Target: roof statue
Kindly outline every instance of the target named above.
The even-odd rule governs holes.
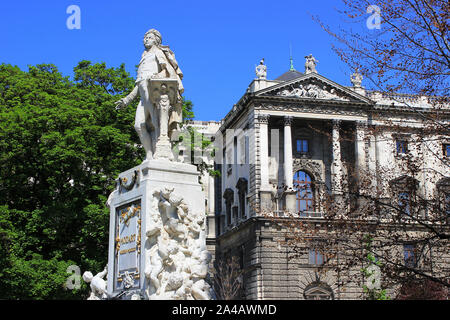
[[[257,66],[255,70],[257,78],[258,79],[266,79],[267,73],[267,67],[264,63],[264,58],[262,58],[259,65]]]
[[[312,55],[313,54],[309,54],[311,55],[305,56],[306,60],[305,65],[305,74],[308,74],[313,72],[317,73],[316,68],[316,66],[319,61],[315,59]]]
[[[363,77],[362,74],[360,74],[358,69],[356,69],[354,73],[350,76],[351,83],[352,83],[354,87],[359,88],[361,87]]]

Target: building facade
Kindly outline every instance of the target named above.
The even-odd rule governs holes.
[[[325,217],[330,211],[330,204],[339,204],[339,213],[344,215],[361,212],[366,201],[350,196],[352,192],[364,196],[366,200],[371,196],[388,203],[410,203],[412,195],[408,193],[412,185],[422,199],[443,198],[444,212],[448,214],[450,170],[445,160],[449,156],[450,136],[443,131],[427,132],[427,139],[423,138],[428,125],[424,118],[433,108],[433,101],[424,97],[404,95],[392,95],[366,90],[362,86],[362,78],[357,72],[351,76],[351,86],[343,86],[317,73],[315,59],[309,55],[303,73],[292,69],[273,80],[268,80],[264,60],[256,69],[257,78],[252,81],[246,92],[220,122],[192,122],[200,131],[215,138],[215,158],[204,159],[221,172],[219,177],[203,176],[207,200],[209,247],[218,259],[235,255],[242,273],[242,283],[239,298],[246,299],[361,299],[364,295],[361,283],[351,278],[360,278],[361,265],[343,274],[332,268],[321,268],[327,258],[326,248],[319,250],[303,239],[296,239],[306,249],[293,257],[289,242],[293,237],[285,221],[317,226],[316,238],[327,237],[325,225],[331,221]],[[436,272],[449,274],[450,256],[448,246],[433,251],[433,266],[440,266]],[[403,260],[410,256],[410,245],[406,242],[398,254]],[[450,116],[448,105],[443,105],[441,121],[447,122]],[[411,156],[421,167],[411,174]],[[411,232],[420,233],[420,226],[411,223]]]

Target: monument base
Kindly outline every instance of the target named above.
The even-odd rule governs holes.
[[[199,182],[199,173],[194,165],[159,159],[145,161],[140,165],[124,172],[119,175],[117,187],[110,196],[107,203],[110,209],[110,226],[107,291],[109,298],[134,299],[210,299],[210,287],[205,281],[210,255],[206,248],[205,227],[206,223],[205,208],[205,197]]]

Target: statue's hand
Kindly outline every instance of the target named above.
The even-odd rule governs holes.
[[[126,105],[123,98],[119,99],[119,100],[115,102],[115,109],[118,110],[119,110],[125,106],[126,106]]]

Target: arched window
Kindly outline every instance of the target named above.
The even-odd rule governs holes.
[[[310,176],[304,171],[297,171],[294,176],[293,186],[296,191],[297,208],[297,212],[314,211],[314,193],[312,180]]]

